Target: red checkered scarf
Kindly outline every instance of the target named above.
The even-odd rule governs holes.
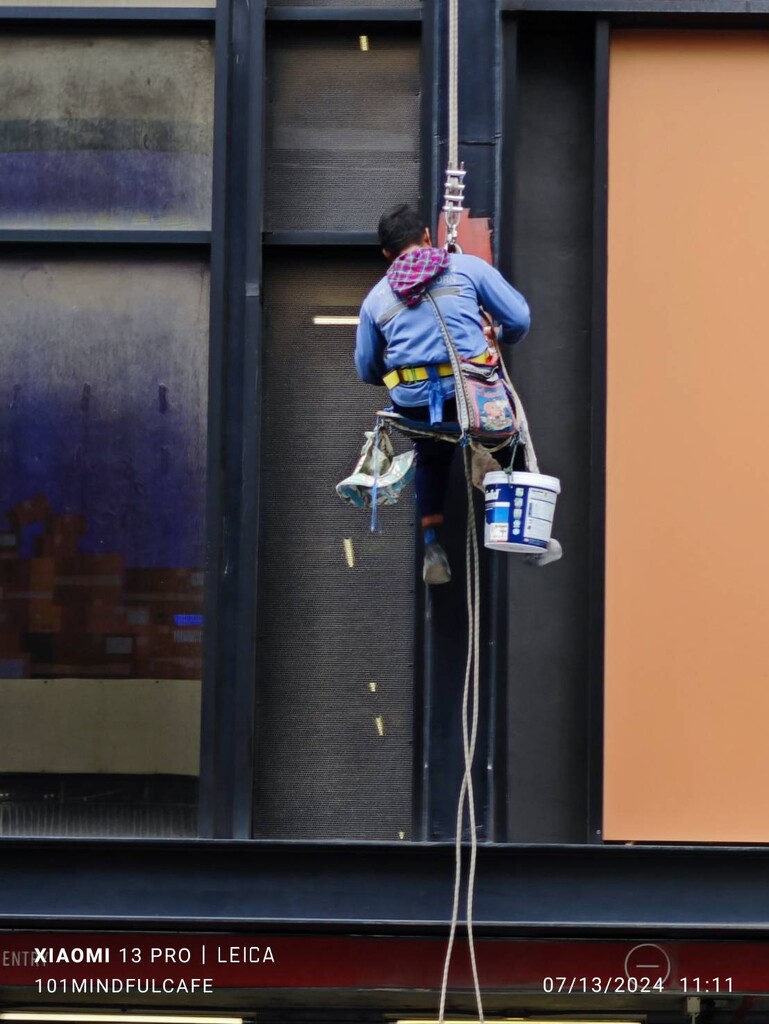
[[[422,246],[404,253],[394,260],[387,272],[387,280],[395,294],[408,307],[413,307],[420,302],[428,285],[445,271],[450,266],[450,255],[447,250]]]

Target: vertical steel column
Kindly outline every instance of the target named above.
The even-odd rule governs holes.
[[[425,722],[426,778],[423,807],[427,839],[449,839],[454,837],[457,799],[464,769],[461,733],[461,703],[468,638],[465,590],[465,552],[466,498],[461,459],[457,457],[446,507],[445,543],[454,575],[449,586],[430,588],[426,598]],[[459,155],[468,170],[466,204],[473,216],[495,218],[497,189],[500,71],[500,19],[497,4],[481,0],[460,0],[459,101]],[[479,837],[488,839],[495,834],[493,788],[497,777],[495,753],[488,736],[497,736],[494,720],[498,710],[496,679],[498,673],[499,575],[490,569],[490,560],[482,556],[482,662],[481,717],[476,754],[475,787]],[[435,136],[438,141],[439,189],[433,200],[437,220],[442,202],[442,176],[446,161],[446,127],[447,31],[446,4],[438,3],[431,24],[425,21],[424,32],[433,30],[435,53]],[[482,522],[482,506],[476,495],[476,517]]]
[[[414,659],[414,771],[412,828],[414,839],[423,841],[431,839],[430,802],[432,739],[433,673],[431,649],[427,641],[428,625],[425,590],[421,577],[422,547],[418,523],[414,539],[415,602]],[[440,188],[439,138],[437,133],[438,111],[442,102],[440,73],[439,33],[441,0],[422,0],[420,49],[421,53],[420,154],[420,181],[421,211],[435,238],[437,228],[435,200]]]
[[[595,84],[592,341],[591,424],[590,577],[589,602],[590,639],[589,660],[587,842],[602,841],[603,797],[603,709],[605,581],[605,506],[606,488],[607,314],[608,142],[610,26],[607,19],[597,19],[595,33]]]
[[[492,725],[489,740],[489,784],[492,797],[489,808],[489,838],[497,843],[509,840],[507,779],[508,769],[507,718],[508,714],[508,587],[508,556],[499,555],[490,559],[489,583],[490,627],[490,702],[494,701],[494,711],[490,718]],[[508,21],[500,25],[500,56],[498,78],[498,135],[493,249],[495,261],[508,280],[514,281],[515,143],[515,109],[517,101],[517,69],[518,35],[516,22]],[[500,245],[500,232],[505,232],[506,242],[504,248]]]
[[[263,130],[264,0],[219,0],[216,27],[216,106],[208,458],[206,639],[201,740],[201,836],[216,838],[250,838],[252,803],[258,484],[259,371],[262,333],[261,322],[262,136]]]

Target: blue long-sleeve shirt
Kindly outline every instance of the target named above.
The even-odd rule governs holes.
[[[385,277],[372,289],[363,302],[356,339],[355,364],[359,376],[367,383],[381,385],[383,377],[390,369],[448,362],[448,353],[434,312],[429,302],[424,300],[414,307],[403,307]],[[502,340],[512,344],[524,337],[530,326],[530,313],[525,298],[489,264],[475,256],[452,254],[449,267],[429,288],[444,318],[455,345],[461,356],[470,357],[482,354],[487,348],[478,305],[491,313],[502,328]],[[428,381],[400,384],[391,390],[391,396],[398,405],[409,407],[429,404]],[[454,394],[454,377],[444,377],[440,382],[443,397]]]

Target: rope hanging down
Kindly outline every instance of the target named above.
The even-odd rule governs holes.
[[[456,824],[454,889],[450,931],[444,965],[440,997],[439,1022],[444,1024],[450,968],[458,924],[462,876],[462,838],[465,806],[467,802],[470,833],[470,857],[467,889],[466,920],[469,953],[479,1022],[483,1024],[484,1017],[473,935],[473,902],[477,855],[477,833],[472,771],[478,731],[480,675],[480,564],[472,488],[471,451],[466,434],[462,439],[467,494],[466,576],[467,584],[468,648],[462,701],[462,723],[464,770],[458,802]],[[463,204],[465,171],[459,162],[458,117],[458,68],[459,34],[458,0],[448,0],[449,23],[448,28],[448,157],[443,210],[446,227],[446,248],[451,252],[458,252],[457,237]],[[448,345],[450,356],[454,346]],[[466,421],[462,429],[465,435]]]
[[[458,802],[455,838],[455,874],[451,924],[442,979],[439,1013],[440,1024],[444,1024],[450,966],[458,924],[462,869],[462,837],[465,801],[467,802],[471,842],[471,848],[468,875],[466,923],[474,990],[480,1024],[484,1023],[484,1017],[473,935],[473,906],[477,853],[477,839],[475,805],[472,777],[472,769],[477,739],[480,701],[480,572],[479,551],[472,490],[471,449],[465,445],[463,452],[468,508],[466,542],[467,607],[469,640],[462,703],[462,720],[464,771]]]
[[[479,1022],[483,1024],[484,1016],[473,936],[473,906],[477,856],[477,832],[472,770],[478,732],[480,676],[480,563],[472,484],[471,451],[465,425],[461,425],[467,497],[466,576],[469,644],[463,693],[462,720],[464,771],[458,802],[455,841],[455,870],[452,915],[440,996],[439,1023],[444,1024],[451,961],[458,925],[462,875],[462,838],[465,804],[467,804],[470,834],[470,855],[467,884],[466,921],[469,953]],[[459,0],[448,0],[448,152],[443,211],[446,228],[446,249],[450,252],[461,252],[457,240],[463,205],[466,172],[459,160],[458,112],[459,106],[458,77],[459,49]],[[523,409],[500,353],[500,368],[513,396],[519,416],[519,443],[523,444],[527,470],[537,472],[537,462]],[[459,369],[452,364],[459,386]],[[449,343],[448,348],[451,357],[452,347]]]
[[[458,0],[448,0],[449,23],[448,28],[448,45],[449,49],[448,68],[448,164],[449,168],[458,168],[458,77],[459,30]]]
[[[467,879],[466,921],[469,953],[479,1024],[484,1024],[484,1015],[474,942],[473,921],[474,892],[477,861],[477,831],[472,771],[477,739],[480,703],[480,561],[472,482],[472,449],[468,443],[462,447],[467,497],[466,566],[468,629],[468,647],[462,705],[462,721],[464,772],[458,800],[456,824],[454,889],[450,930],[444,965],[440,997],[439,1024],[444,1024],[450,967],[459,919],[462,875],[462,837],[465,805],[467,803],[470,835],[470,856]],[[538,465],[522,403],[513,386],[500,354],[500,366],[513,395],[519,418],[519,444],[523,445],[528,472],[538,472]]]

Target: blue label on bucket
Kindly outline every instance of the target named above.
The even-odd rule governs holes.
[[[510,502],[493,502],[486,505],[486,523],[507,523],[510,517]]]
[[[486,538],[489,542],[502,544],[509,543],[520,544],[545,550],[549,541],[557,495],[552,491],[540,487],[500,484],[486,487],[486,498],[485,519],[487,525]]]

